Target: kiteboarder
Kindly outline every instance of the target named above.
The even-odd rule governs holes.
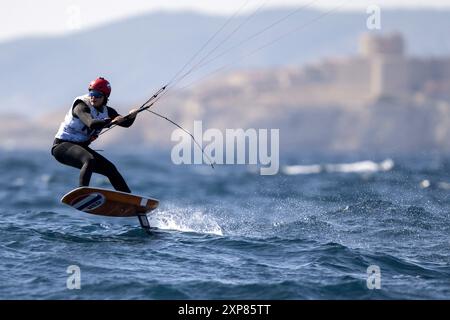
[[[106,176],[116,190],[130,193],[131,191],[124,179],[115,166],[107,159],[89,147],[90,143],[95,140],[103,129],[116,125],[123,127],[129,127],[134,123],[137,113],[137,109],[131,110],[128,116],[122,116],[114,109],[106,105],[111,92],[111,84],[105,79],[100,77],[90,82],[88,90],[88,94],[76,97],[71,107],[60,126],[55,138],[51,151],[56,160],[66,165],[80,169],[79,182],[79,186],[88,186],[93,172]]]

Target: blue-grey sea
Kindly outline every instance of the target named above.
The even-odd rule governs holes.
[[[173,165],[169,152],[125,153],[102,152],[105,156],[114,162],[129,184],[134,193],[160,199],[160,207],[148,216],[153,229],[150,235],[143,232],[136,218],[107,218],[79,212],[60,203],[60,198],[78,184],[78,170],[58,164],[48,152],[0,151],[0,299],[338,299],[450,299],[450,158],[439,154],[427,154],[411,156],[327,155],[309,155],[299,154],[281,159],[280,172],[273,176],[261,176],[257,167],[238,165],[217,166],[214,170],[206,165]],[[94,174],[91,186],[111,188],[106,179]]]

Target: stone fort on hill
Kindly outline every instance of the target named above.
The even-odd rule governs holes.
[[[364,34],[360,38],[358,55],[347,57],[326,59],[319,62],[298,67],[284,68],[280,70],[255,70],[232,73],[220,80],[220,86],[213,85],[217,91],[232,92],[231,88],[235,87],[238,91],[263,92],[284,91],[294,101],[301,105],[324,105],[337,104],[350,106],[355,105],[365,105],[381,98],[435,100],[450,100],[450,57],[429,58],[411,57],[407,55],[405,42],[401,34],[394,33],[386,35]]]

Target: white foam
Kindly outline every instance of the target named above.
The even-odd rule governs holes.
[[[24,186],[26,182],[24,178],[22,177],[18,177],[12,181],[11,185],[14,187],[22,187]]]
[[[286,166],[282,168],[282,172],[287,175],[291,175],[310,174],[316,174],[322,172],[322,166],[318,165],[295,165],[293,166]]]
[[[450,183],[446,182],[439,182],[438,185],[439,188],[446,190],[450,190]]]
[[[369,173],[389,171],[394,167],[394,161],[391,159],[387,159],[379,163],[371,161],[361,161],[352,163],[332,164],[321,165],[317,164],[311,165],[301,165],[285,166],[282,168],[282,172],[287,175],[314,174],[323,172],[336,173],[336,172],[343,173]]]
[[[149,215],[150,225],[160,229],[171,230],[175,230],[185,232],[191,232],[208,234],[223,235],[222,229],[212,217],[199,211],[192,211],[188,209],[174,207],[167,210],[155,212],[154,214]]]
[[[424,180],[420,182],[421,189],[422,188],[426,188],[430,187],[431,184],[429,180]]]
[[[326,165],[325,167],[327,172],[331,172],[354,173],[368,173],[373,172],[388,171],[392,169],[394,165],[394,163],[391,159],[387,159],[380,163],[376,163],[372,161],[362,161],[353,163],[335,164]]]

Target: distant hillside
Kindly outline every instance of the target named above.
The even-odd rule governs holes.
[[[252,90],[235,90],[228,83],[218,78],[214,86],[208,87],[182,95],[170,97],[161,104],[156,104],[154,110],[162,113],[192,132],[194,121],[203,120],[203,132],[210,128],[219,129],[224,134],[226,129],[250,128],[261,129],[280,129],[280,151],[283,155],[294,153],[316,151],[337,152],[356,152],[365,151],[395,154],[399,153],[450,152],[450,103],[443,101],[422,100],[413,97],[404,99],[382,98],[364,105],[350,105],[330,104],[314,105],[302,104],[301,99],[291,99],[297,89],[280,87],[269,89],[252,85]],[[115,128],[93,143],[93,149],[122,150],[154,150],[158,148],[171,149],[176,143],[171,140],[172,132],[177,128],[170,123],[148,113],[141,113],[132,128]],[[64,116],[64,109],[47,115],[33,121],[21,117],[9,115],[2,118],[3,123],[0,127],[0,148],[28,148],[49,149],[59,125]]]
[[[165,13],[159,12],[145,15],[63,37],[27,38],[0,44],[0,114],[7,113],[25,114],[31,112],[38,116],[55,109],[66,110],[75,96],[84,93],[88,82],[98,75],[103,75],[111,80],[113,87],[112,105],[128,106],[146,99],[152,92],[171,78],[181,67],[225,21],[225,17],[204,15],[193,13]],[[214,65],[219,67],[236,60],[241,61],[234,67],[264,67],[286,65],[295,65],[329,56],[346,55],[356,52],[357,37],[366,30],[366,13],[334,13],[314,22],[271,46],[259,51],[248,60],[240,60],[244,53],[255,48],[318,17],[322,13],[305,9],[247,45],[219,58]],[[382,11],[382,32],[397,30],[403,33],[409,46],[408,52],[414,55],[439,55],[450,54],[450,37],[442,36],[443,32],[450,29],[450,11],[421,10],[417,11]],[[255,32],[261,30],[288,13],[288,9],[261,12],[238,32],[234,44]],[[246,17],[239,17],[229,29],[236,27]],[[233,46],[232,41],[223,48]]]

